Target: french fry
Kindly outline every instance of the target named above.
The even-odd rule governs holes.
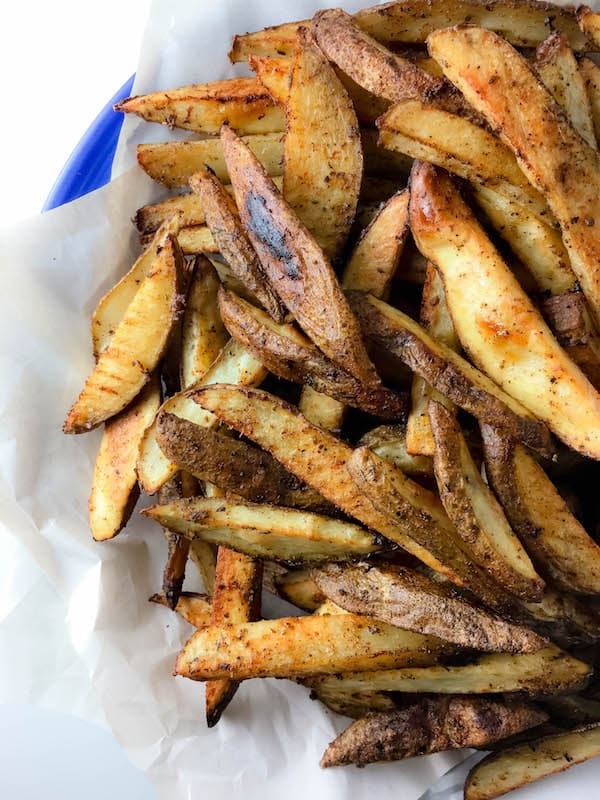
[[[439,751],[467,747],[482,746],[538,725],[547,720],[547,714],[526,703],[515,701],[510,702],[466,697],[441,697],[422,700],[403,709],[373,713],[354,722],[329,745],[320,762],[321,768],[351,764],[361,767],[374,762],[393,761]]]
[[[211,624],[211,605],[206,596],[198,593],[182,592],[179,596],[175,610],[183,619],[192,625],[197,628],[205,627]],[[148,599],[152,602],[170,608],[169,603],[164,594],[154,594]]]
[[[237,77],[205,84],[198,84],[124,99],[115,105],[115,111],[135,114],[150,122],[160,123],[171,128],[181,128],[204,134],[217,134],[225,121],[242,134],[256,134],[283,130],[285,125],[284,115],[256,78]]]
[[[129,519],[139,495],[136,470],[137,453],[140,439],[143,433],[152,420],[160,404],[160,390],[157,378],[153,377],[133,403],[117,416],[106,423],[99,451],[96,459],[89,503],[90,527],[93,537],[97,542],[113,538],[123,529]]]
[[[541,572],[549,577],[558,588],[568,592],[600,594],[600,547],[595,543],[572,513],[542,468],[523,447],[510,441],[490,426],[484,425],[482,430],[487,476],[507,515],[513,528]]]
[[[450,33],[438,31],[428,38],[429,50],[449,78],[500,133],[503,139],[517,155],[519,165],[530,182],[545,194],[548,203],[560,224],[571,263],[597,323],[600,319],[600,235],[594,221],[600,218],[600,155],[581,138],[568,122],[559,105],[538,80],[528,63],[507,43],[493,33],[476,27]]]
[[[486,757],[473,768],[466,779],[464,796],[466,800],[491,800],[510,791],[552,774],[561,772],[600,754],[600,725],[596,724],[576,729],[566,733],[556,734],[501,750]]]
[[[359,445],[366,446],[382,458],[398,467],[409,476],[418,480],[433,477],[433,463],[430,457],[419,455],[414,455],[408,452],[407,443],[407,430],[401,425],[384,425],[371,430],[360,439]]]
[[[500,256],[447,176],[429,165],[420,164],[413,172],[411,196],[411,229],[421,251],[435,263],[443,278],[448,306],[459,338],[477,366],[545,423],[553,432],[574,449],[593,458],[600,458],[600,395],[559,346],[543,319]]]
[[[344,670],[364,667],[385,669],[410,664],[419,665],[432,663],[436,656],[447,651],[448,646],[440,640],[405,631],[367,617],[345,613],[286,618],[222,626],[210,626],[194,633],[179,654],[175,668],[176,674],[201,681],[227,678],[235,680],[263,677],[295,678],[323,674],[335,674]]]
[[[223,186],[213,173],[207,170],[202,170],[191,176],[189,183],[194,193],[199,196],[205,211],[206,221],[221,254],[233,272],[274,319],[281,322],[285,315],[285,309],[265,274],[242,225],[234,200],[225,190]]]
[[[525,628],[510,623],[474,605],[453,593],[449,587],[408,568],[396,566],[387,568],[366,564],[347,566],[332,564],[313,569],[311,575],[317,586],[330,599],[349,612],[369,615],[404,629],[435,636],[461,646],[489,652],[534,652],[544,647],[544,640]]]
[[[178,501],[145,509],[143,513],[173,532],[224,546],[250,556],[268,558],[290,564],[297,564],[354,558],[381,550],[380,539],[356,525],[309,512],[271,505],[229,501],[223,498],[197,498],[186,501]]]

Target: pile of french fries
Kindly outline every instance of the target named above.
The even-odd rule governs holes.
[[[595,675],[600,653],[600,548],[595,539],[599,510],[600,402],[600,69],[586,53],[600,51],[600,14],[525,0],[403,0],[349,15],[339,9],[234,38],[231,60],[248,62],[255,75],[126,98],[116,109],[192,133],[188,141],[139,145],[138,162],[148,175],[174,191],[161,202],[138,209],[135,220],[145,250],[130,270],[100,302],[91,320],[95,367],[65,421],[66,434],[104,427],[89,504],[93,539],[107,541],[124,528],[141,490],[158,501],[142,513],[161,527],[168,543],[163,588],[150,599],[177,612],[196,629],[177,657],[175,674],[206,683],[206,722],[215,725],[243,680],[276,676],[301,683],[328,708],[355,720],[324,752],[322,767],[396,760],[452,748],[475,747],[495,751],[472,770],[464,787],[467,800],[490,798],[600,754],[600,683]],[[298,610],[284,619],[261,616],[261,590],[277,594]],[[190,559],[203,577],[204,595],[183,590]]]

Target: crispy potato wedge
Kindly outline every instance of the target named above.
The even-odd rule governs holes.
[[[380,380],[362,341],[358,324],[348,306],[333,269],[314,239],[286,202],[250,150],[230,129],[224,127],[221,135],[224,152],[241,217],[265,271],[277,290],[280,297],[302,327],[314,342],[325,354],[363,382],[378,385]]]
[[[191,226],[202,225],[205,221],[204,210],[197,195],[193,193],[176,195],[154,204],[150,204],[139,208],[134,216],[133,221],[140,234],[150,234],[157,230],[163,222],[176,215],[181,226]]]
[[[476,560],[506,590],[521,598],[534,601],[540,599],[545,585],[542,579],[536,572],[527,553],[512,529],[498,501],[483,479],[473,459],[455,414],[433,399],[429,405],[429,414],[435,441],[434,468],[439,492],[445,510]]]
[[[576,15],[579,26],[582,32],[587,39],[589,48],[591,46],[596,48],[600,46],[600,14],[593,12],[592,9],[585,5],[582,5],[577,8]]]
[[[178,598],[176,607],[174,610],[186,621],[197,628],[205,627],[211,624],[211,604],[206,595],[188,592],[182,592]],[[153,594],[148,601],[170,608],[169,602],[164,594]]]
[[[592,672],[592,667],[552,645],[533,654],[495,654],[478,656],[472,663],[460,666],[450,665],[344,673],[310,681],[314,688],[328,690],[337,688],[353,694],[376,691],[415,693],[454,694],[523,693],[534,697],[540,696],[571,693],[584,687]]]
[[[199,255],[197,254],[212,255],[217,254],[219,250],[218,246],[214,239],[210,230],[207,225],[199,225],[180,228],[177,239],[178,243],[184,255]]]
[[[465,800],[490,800],[539,779],[565,770],[600,754],[600,723],[576,729],[566,733],[556,734],[502,750],[486,757],[471,770],[466,780],[464,794]]]
[[[487,477],[501,503],[512,526],[542,574],[546,575],[559,588],[565,591],[587,594],[600,594],[600,547],[594,542],[571,512],[565,502],[540,465],[523,447],[510,441],[496,430],[485,424],[482,430]]]
[[[305,337],[297,332],[291,325],[278,325],[265,313],[230,292],[221,289],[219,296],[219,306],[222,319],[233,338],[249,352],[255,355],[273,373],[279,377],[309,386],[329,396],[374,415],[389,419],[399,419],[405,415],[405,400],[403,396],[379,384],[371,388],[360,381],[326,357]]]
[[[265,562],[265,577],[264,584],[270,591],[303,610],[311,612],[320,607],[327,599],[318,588],[311,577],[309,569],[287,570],[270,575],[267,581],[269,562]],[[276,565],[279,571],[281,566]]]
[[[212,383],[227,382],[243,385],[258,385],[265,379],[267,372],[263,365],[232,340],[223,349],[203,378],[189,389],[198,388]],[[157,428],[159,413],[152,424],[146,431],[140,445],[137,467],[138,477],[141,486],[146,493],[151,495],[156,493],[160,487],[176,473],[178,466],[164,455],[157,441]],[[213,415],[204,413],[187,395],[187,391],[182,391],[166,401],[161,407],[160,412],[168,412],[199,425],[214,427],[218,421]]]
[[[184,537],[171,531],[164,527],[163,534],[167,544],[168,550],[162,578],[162,590],[168,606],[173,610],[175,610],[184,582],[190,547],[190,542]],[[193,477],[184,472],[180,472],[168,481],[159,491],[158,497],[160,503],[169,503],[185,497],[190,497],[197,493],[198,487]]]
[[[157,422],[157,441],[165,455],[182,469],[201,480],[209,481],[225,491],[233,492],[248,500],[258,503],[269,503],[322,512],[336,510],[320,494],[301,482],[268,453],[246,443],[167,412],[161,412]]]
[[[213,591],[216,572],[216,566],[217,548],[211,544],[198,539],[190,541],[189,555],[196,568],[205,588],[206,592],[211,596]]]
[[[181,374],[181,385],[185,387],[193,384],[202,378],[226,344],[229,337],[218,312],[217,295],[220,283],[216,272],[208,259],[199,256],[196,258],[182,323],[180,364]]]
[[[551,721],[559,725],[566,727],[570,727],[576,725],[586,725],[600,722],[600,701],[578,695],[570,695],[568,696],[550,697],[545,699],[543,705],[544,709],[549,713]]]
[[[304,28],[298,32],[296,51],[293,58],[286,109],[287,126],[284,147],[283,193],[287,202],[296,213],[302,223],[313,235],[327,257],[333,260],[340,255],[354,218],[361,184],[363,160],[357,117],[347,93],[321,50],[316,44],[309,30]]]
[[[359,719],[372,712],[390,711],[396,709],[398,704],[394,698],[383,693],[371,692],[366,692],[360,695],[354,695],[341,691],[324,690],[311,690],[311,699],[317,699],[333,712],[355,719]]]
[[[407,441],[407,430],[401,425],[384,425],[371,430],[360,439],[359,445],[366,446],[382,458],[398,467],[409,476],[418,479],[433,476],[433,463],[430,457],[419,455],[414,455],[408,452]]]
[[[419,325],[406,314],[370,296],[358,293],[348,293],[350,303],[367,337],[381,348],[399,358],[440,393],[479,419],[500,428],[513,438],[524,442],[529,446],[543,454],[552,452],[551,440],[547,428],[522,405],[481,372],[447,346],[435,340]]]
[[[237,624],[254,621],[260,618],[262,564],[247,556],[220,547],[218,553],[215,582],[211,606],[211,625]],[[208,681],[205,688],[205,706],[207,726],[212,727],[217,724],[223,712],[235,694],[239,685],[237,682],[228,680]]]
[[[536,53],[535,68],[543,83],[557,102],[564,110],[572,126],[592,148],[596,149],[597,145],[589,100],[583,78],[578,67],[577,61],[565,35],[558,31],[554,31],[538,47]]]
[[[160,251],[157,250],[153,263],[124,314],[106,348],[100,354],[95,368],[66,418],[63,428],[64,433],[85,433],[119,413],[136,397],[146,384],[164,352],[172,329],[180,314],[179,291],[180,277],[183,271],[183,259],[174,239],[170,234]]]
[[[406,438],[406,445],[409,452],[417,456],[434,456],[435,444],[428,413],[430,399],[446,404],[449,409],[455,409],[454,404],[430,386],[424,378],[416,374],[413,378],[411,393],[411,410],[407,421]],[[434,266],[428,261],[422,296],[420,314],[420,323],[433,339],[444,344],[452,350],[458,352],[460,345],[448,310],[442,281]]]
[[[241,222],[234,200],[213,173],[206,169],[193,174],[189,181],[192,191],[198,195],[204,207],[207,224],[221,254],[233,272],[275,320],[282,322],[286,311],[264,272]]]
[[[320,762],[321,768],[353,764],[360,767],[370,763],[399,760],[425,754],[466,747],[482,746],[538,725],[549,719],[547,714],[524,702],[462,697],[442,697],[422,700],[406,708],[369,714],[353,723],[328,746]]]
[[[429,165],[421,164],[413,172],[411,195],[411,229],[421,251],[435,263],[443,279],[449,309],[459,338],[475,363],[505,390],[545,422],[554,433],[573,449],[592,458],[600,458],[600,395],[561,348],[544,321],[492,244],[446,174]]]
[[[229,54],[229,58],[232,63],[236,63],[247,60],[250,55],[275,57],[292,56],[296,43],[298,27],[310,25],[310,20],[304,20],[299,22],[292,22],[266,28],[254,33],[240,34],[234,36]]]
[[[115,105],[115,111],[135,114],[147,121],[160,123],[172,128],[180,128],[204,134],[217,134],[225,121],[242,134],[255,134],[284,130],[285,119],[281,109],[274,103],[270,95],[256,78],[236,77],[206,84],[197,84],[125,99]]]
[[[208,138],[198,141],[169,142],[156,144],[138,144],[137,155],[139,165],[153,179],[170,187],[186,186],[192,174],[206,168],[211,169],[219,180],[228,182],[228,172],[223,156],[223,151],[220,138]],[[284,133],[259,134],[244,137],[244,141],[265,167],[271,176],[283,175],[283,151]]]
[[[596,140],[600,142],[600,67],[588,57],[580,58],[578,66],[583,79],[590,107]]]
[[[594,221],[600,218],[600,155],[582,139],[569,123],[560,107],[538,79],[527,62],[505,41],[493,33],[477,28],[432,33],[428,40],[429,49],[450,79],[499,132],[502,138],[516,152],[519,165],[531,183],[544,193],[549,205],[560,224],[572,266],[597,322],[600,318],[600,235]]]
[[[151,423],[160,404],[160,389],[158,379],[153,377],[133,403],[117,416],[106,423],[95,464],[89,503],[90,527],[93,537],[97,542],[113,538],[123,529],[129,519],[139,495],[137,483],[136,465],[139,442],[145,430]]]
[[[561,593],[547,588],[540,602],[530,602],[522,601],[523,606],[529,614],[529,622],[540,634],[548,637],[565,648],[584,647],[598,642],[600,635],[600,618],[595,610],[587,603],[581,601],[573,595]]]
[[[534,652],[544,647],[544,640],[525,628],[510,623],[476,606],[454,593],[451,588],[413,570],[399,566],[387,567],[362,564],[343,566],[332,564],[313,569],[311,575],[317,586],[329,598],[346,610],[355,613],[366,614],[404,629],[435,636],[461,646],[489,652]]]
[[[447,651],[448,645],[434,638],[408,632],[364,616],[345,613],[284,618],[235,625],[211,626],[196,632],[187,642],[178,657],[175,668],[176,674],[196,680],[206,680],[226,678],[237,680],[261,677],[304,677],[320,674],[335,674],[346,669],[371,668],[382,669],[412,664],[416,665],[431,664],[437,656]]]
[[[208,498],[196,497],[184,502],[180,501],[145,509],[143,513],[168,529],[191,538],[197,538],[228,547],[251,556],[268,558],[286,563],[297,564],[353,558],[381,550],[381,539],[355,525],[310,512],[272,505],[233,501],[222,498]]]

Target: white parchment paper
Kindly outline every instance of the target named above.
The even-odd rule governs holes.
[[[61,433],[62,420],[92,367],[89,318],[100,297],[131,264],[136,254],[136,238],[130,219],[138,207],[165,194],[134,167],[136,142],[161,141],[179,135],[132,118],[125,121],[110,186],[0,234],[0,682],[0,702],[30,702],[72,713],[109,727],[134,763],[147,772],[162,798],[170,800],[255,798],[398,798],[414,800],[463,756],[448,753],[395,765],[321,771],[318,764],[323,748],[348,722],[309,700],[307,690],[285,681],[251,681],[244,683],[216,729],[205,729],[202,685],[171,676],[174,657],[192,629],[169,612],[146,601],[159,587],[166,546],[157,526],[134,515],[125,532],[112,542],[94,544],[88,531],[87,500],[100,433],[68,438]],[[226,77],[235,73],[226,56],[232,34],[312,14],[327,2],[222,0],[218,1],[154,0],[147,23],[134,93]],[[364,3],[348,2],[343,4],[351,12]]]

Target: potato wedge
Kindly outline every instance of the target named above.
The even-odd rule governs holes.
[[[552,645],[531,654],[496,654],[479,656],[471,663],[460,666],[448,665],[346,673],[313,680],[311,684],[314,688],[328,690],[337,688],[353,694],[374,691],[413,693],[455,694],[522,693],[535,697],[540,696],[571,693],[584,687],[592,672],[592,667]]]
[[[213,591],[216,572],[216,564],[217,548],[212,544],[199,540],[190,540],[189,557],[195,565],[201,579],[206,592],[211,596]]]
[[[589,100],[583,78],[579,71],[577,61],[565,35],[558,31],[554,31],[538,47],[536,53],[535,68],[543,83],[557,102],[564,110],[571,124],[591,148],[597,149],[597,145]]]
[[[192,191],[198,195],[203,205],[206,217],[206,221],[221,254],[233,272],[275,320],[283,321],[285,310],[263,270],[256,254],[249,241],[240,219],[237,208],[233,199],[213,173],[206,169],[193,174],[189,181]]]
[[[167,412],[161,412],[157,421],[157,440],[162,452],[180,468],[200,479],[215,484],[225,491],[233,492],[248,500],[258,503],[269,503],[322,512],[331,512],[335,510],[320,494],[301,482],[268,453],[246,443]]]
[[[197,538],[225,546],[250,556],[269,558],[286,563],[297,564],[353,558],[381,550],[381,539],[356,525],[309,512],[272,505],[233,501],[222,498],[208,498],[196,497],[186,501],[178,501],[145,509],[142,513],[170,530],[192,539]]]
[[[600,723],[600,701],[578,695],[564,696],[545,698],[543,705],[544,709],[549,713],[551,721],[564,727],[569,727],[577,725],[586,725],[594,723]]]
[[[536,572],[527,553],[510,526],[501,506],[483,479],[472,457],[455,414],[433,399],[429,405],[429,413],[435,442],[434,467],[438,488],[445,510],[476,560],[498,583],[511,593],[524,599],[534,601],[540,599],[545,585],[542,579]]]
[[[206,225],[200,225],[181,228],[177,238],[178,243],[184,255],[196,255],[200,254],[209,255],[213,255],[218,253],[219,249],[209,229]]]
[[[305,337],[290,325],[278,325],[263,312],[230,292],[221,289],[219,296],[219,305],[221,316],[230,334],[242,347],[262,361],[266,368],[279,377],[309,386],[329,396],[374,415],[389,419],[399,419],[405,415],[405,398],[380,384],[370,388],[327,358]]]
[[[466,779],[464,795],[465,800],[490,800],[539,779],[565,770],[600,754],[600,723],[576,729],[566,733],[557,734],[505,749],[487,756],[473,768]]]
[[[494,247],[446,174],[429,165],[421,164],[413,172],[411,196],[411,228],[419,249],[435,263],[443,279],[449,309],[461,343],[477,366],[540,419],[570,447],[592,458],[600,458],[600,395],[559,346],[548,327]]]
[[[430,386],[424,378],[416,374],[413,378],[411,393],[411,410],[407,421],[406,438],[407,449],[411,454],[425,456],[434,456],[435,444],[428,413],[430,399],[446,404],[449,409],[455,409],[454,404]],[[428,261],[422,296],[420,314],[420,323],[433,339],[442,343],[452,350],[458,352],[460,345],[448,310],[442,281],[434,266]]]
[[[594,221],[600,218],[600,155],[581,138],[568,122],[562,110],[531,69],[530,65],[505,41],[493,33],[477,28],[431,34],[428,40],[429,50],[449,78],[500,133],[501,137],[516,152],[519,165],[531,183],[544,193],[549,205],[560,224],[571,263],[597,323],[600,319],[600,234]]]
[[[316,242],[286,202],[250,150],[230,129],[224,127],[221,135],[224,152],[241,217],[265,271],[287,307],[294,315],[298,323],[325,354],[363,382],[378,385],[380,380],[362,341],[358,324],[348,306],[333,269]]]
[[[579,62],[579,69],[585,85],[591,112],[596,140],[600,142],[600,67],[588,57],[582,57]]]
[[[254,621],[260,618],[262,564],[247,556],[219,547],[215,583],[211,606],[211,625],[237,624]],[[205,688],[205,704],[207,727],[213,727],[217,724],[223,712],[237,691],[238,682],[227,680],[208,681]]]
[[[313,612],[326,601],[326,597],[318,588],[310,576],[310,569],[286,570],[278,565],[274,565],[279,572],[270,575],[270,564],[266,561],[264,584],[265,588],[303,610]]]
[[[186,592],[182,592],[179,597],[175,610],[183,619],[192,625],[197,628],[205,627],[211,624],[211,607],[210,600],[204,595],[196,593]],[[149,601],[170,608],[169,603],[164,594],[154,594],[149,599]]]
[[[284,151],[283,195],[303,225],[311,232],[327,257],[332,260],[340,256],[354,218],[362,178],[363,160],[357,117],[347,93],[321,50],[316,44],[309,30],[304,28],[298,32],[296,50],[293,58],[286,109],[287,122]]]
[[[600,637],[600,618],[597,612],[587,603],[569,594],[560,593],[552,589],[546,589],[540,602],[522,602],[523,607],[529,615],[529,622],[540,634],[548,637],[565,648],[584,647],[597,643]]]
[[[176,195],[154,204],[150,204],[139,208],[134,216],[133,221],[140,234],[147,235],[157,230],[161,224],[171,217],[176,216],[181,226],[191,226],[202,225],[205,221],[205,214],[198,197],[193,193]]]
[[[341,691],[324,691],[320,690],[311,690],[311,699],[317,699],[333,712],[355,719],[359,719],[372,712],[390,711],[399,707],[396,699],[383,693],[371,692],[366,692],[360,695],[354,695]]]
[[[108,345],[100,354],[95,368],[66,418],[63,428],[64,433],[85,433],[119,413],[136,397],[146,384],[164,352],[172,329],[180,313],[178,292],[183,266],[182,254],[170,234],[162,249],[158,251],[151,267],[127,309]]]
[[[284,115],[256,78],[238,77],[204,84],[197,84],[140,96],[126,98],[115,105],[115,111],[135,114],[147,121],[160,123],[172,128],[180,128],[204,134],[217,134],[225,121],[242,134],[258,134],[284,130],[285,124]]]
[[[317,586],[327,597],[346,610],[355,613],[366,614],[406,630],[432,635],[461,646],[489,652],[534,652],[544,647],[544,640],[525,628],[510,623],[478,607],[454,593],[449,587],[411,569],[397,566],[387,568],[364,564],[342,566],[334,564],[312,569],[311,575]]]
[[[93,537],[97,542],[113,538],[123,529],[129,519],[139,495],[137,484],[136,464],[139,442],[145,430],[151,423],[160,404],[160,391],[158,379],[154,376],[133,403],[120,414],[106,423],[99,451],[96,459],[89,503],[90,527]]]
[[[407,443],[407,430],[401,425],[384,425],[371,430],[360,439],[359,445],[367,447],[382,458],[398,467],[409,476],[418,479],[433,477],[433,463],[430,457],[419,455],[414,455],[408,452]]]
[[[190,541],[164,527],[163,534],[167,544],[168,550],[162,578],[162,591],[167,604],[171,609],[175,610],[184,582],[190,547]],[[158,496],[159,502],[164,503],[174,502],[184,497],[191,497],[198,492],[197,484],[193,477],[183,471],[172,477],[160,490]]]
[[[427,332],[406,314],[372,297],[359,293],[348,293],[348,298],[366,336],[381,348],[399,358],[440,393],[479,419],[499,427],[511,437],[524,442],[529,446],[543,454],[552,452],[550,435],[544,424],[539,421],[522,405],[481,372],[447,346],[431,338]]]
[[[354,722],[329,745],[320,762],[321,768],[351,764],[361,767],[374,762],[394,761],[430,753],[466,747],[482,746],[538,725],[549,719],[547,714],[526,703],[516,701],[506,702],[488,699],[463,697],[442,697],[422,700],[403,709],[373,713]]]
[[[217,295],[220,281],[211,263],[204,257],[198,256],[195,262],[182,323],[180,367],[181,371],[181,385],[185,387],[196,383],[205,374],[227,342],[229,337],[218,312]]]
[[[482,429],[487,478],[501,503],[512,526],[542,574],[547,576],[560,590],[586,594],[600,594],[600,549],[573,515],[555,487],[535,459],[521,446],[512,442],[490,426],[484,425]]]
[[[593,12],[592,9],[585,5],[582,5],[577,8],[576,15],[579,26],[582,32],[589,42],[589,46],[596,47],[600,46],[600,14]]]
[[[261,677],[305,677],[318,674],[335,674],[346,669],[370,668],[375,669],[414,664],[431,664],[437,656],[447,651],[448,645],[436,639],[405,631],[363,616],[344,613],[283,618],[236,625],[212,626],[198,631],[187,641],[177,659],[175,670],[176,674],[196,680],[228,678],[238,680]]]
[[[187,186],[190,176],[201,169],[210,168],[219,180],[228,182],[228,172],[223,156],[223,151],[220,138],[208,138],[198,141],[169,142],[156,144],[138,144],[137,154],[138,164],[153,179],[170,187]],[[271,176],[283,175],[283,149],[284,133],[257,134],[243,138],[247,145],[265,167]]]
[[[259,385],[266,376],[266,370],[261,363],[243,349],[234,341],[230,341],[223,349],[209,370],[204,374],[203,378],[189,389],[221,382],[244,385]],[[142,488],[149,495],[155,494],[162,485],[176,473],[177,465],[165,457],[157,441],[157,426],[159,414],[146,431],[140,445],[137,467],[139,481]],[[214,427],[218,421],[214,415],[203,412],[187,395],[187,391],[183,391],[164,402],[159,412],[168,412],[199,425]]]

